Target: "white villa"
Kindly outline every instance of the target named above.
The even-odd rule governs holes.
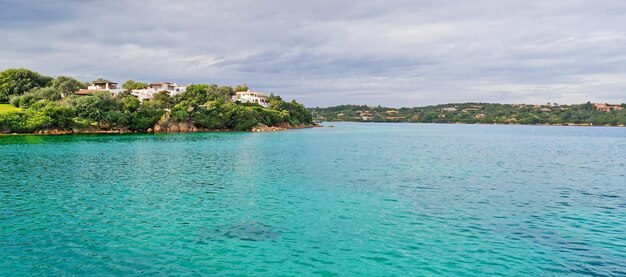
[[[140,89],[132,90],[132,94],[138,97],[140,101],[147,99],[152,99],[155,94],[161,91],[165,91],[169,92],[171,96],[174,96],[181,93],[185,93],[187,86],[180,86],[175,83],[165,82],[156,82],[150,84],[148,88],[144,89]]]
[[[239,101],[243,103],[250,102],[256,103],[266,107],[269,105],[268,96],[267,94],[258,92],[254,92],[249,90],[248,91],[244,91],[236,92],[235,96],[233,96],[233,100],[235,101]]]
[[[118,83],[113,82],[103,79],[99,79],[87,86],[87,89],[81,89],[75,93],[78,95],[84,96],[93,94],[94,92],[103,91],[109,91],[115,94],[116,94],[122,91],[122,90],[118,88]]]
[[[145,89],[140,89],[132,90],[131,93],[136,96],[142,101],[148,99],[152,99],[155,93],[162,91],[168,91],[172,97],[173,96],[186,91],[186,86],[180,86],[175,83],[165,82],[156,82],[151,84]],[[81,89],[75,93],[78,95],[84,96],[93,94],[94,92],[103,91],[108,91],[114,94],[117,94],[123,91],[123,89],[119,88],[118,83],[102,79],[99,79],[88,85],[87,89]]]
[[[175,83],[167,82],[154,82],[144,89],[135,89],[130,92],[134,95],[141,101],[152,99],[157,92],[166,91],[172,96],[174,96],[186,92],[187,86],[180,86]],[[118,85],[117,83],[100,78],[87,86],[87,89],[81,89],[75,93],[80,96],[84,96],[91,95],[95,92],[102,91],[108,91],[115,95],[123,91]],[[264,93],[247,90],[248,91],[242,91],[236,92],[232,99],[234,101],[238,101],[242,103],[256,103],[266,107],[269,105],[268,95]]]
[[[102,79],[94,81],[91,85],[90,84],[87,88],[87,89],[92,90],[105,90],[107,91],[118,90],[118,83],[117,83],[103,79]]]

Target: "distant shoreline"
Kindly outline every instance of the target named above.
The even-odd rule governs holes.
[[[529,126],[538,126],[561,127],[626,127],[626,125],[604,125],[582,124],[577,124],[573,123],[565,124],[531,124],[509,123],[472,123],[456,122],[452,123],[440,122],[402,122],[380,121],[323,121],[322,124],[343,123],[366,123],[397,124],[428,124],[451,125],[490,125]]]
[[[618,104],[596,103],[587,102],[582,104],[568,105],[562,105],[554,103],[548,103],[544,105],[514,104],[484,103],[470,102],[468,103],[453,103],[430,106],[406,108],[393,108],[377,106],[355,105],[346,105],[324,108],[308,108],[316,121],[331,122],[400,122],[423,123],[462,124],[491,124],[514,125],[539,125],[562,126],[626,126],[626,104],[622,103]]]

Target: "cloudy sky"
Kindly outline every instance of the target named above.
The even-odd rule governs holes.
[[[85,82],[102,76],[119,82],[131,79],[142,81],[172,81],[180,83],[212,83],[232,85],[245,82],[254,90],[277,93],[288,99],[296,99],[310,106],[328,106],[340,104],[364,104],[396,107],[471,101],[512,103],[539,103],[626,102],[626,0],[531,0],[521,1],[493,0],[469,1],[458,0],[406,1],[399,0],[235,1],[218,1],[158,0],[152,1],[0,0],[0,69],[24,67],[49,75],[69,75]]]

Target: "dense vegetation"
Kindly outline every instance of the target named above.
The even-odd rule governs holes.
[[[144,132],[154,127],[157,123],[166,125],[181,123],[190,124],[200,129],[221,130],[248,130],[260,124],[271,126],[295,126],[313,124],[312,116],[305,107],[295,101],[285,102],[278,96],[269,96],[269,106],[265,108],[257,104],[233,102],[231,98],[235,90],[229,86],[198,84],[188,86],[187,92],[172,97],[167,91],[158,92],[153,99],[141,101],[128,90],[115,95],[107,91],[96,92],[88,96],[79,96],[73,93],[84,87],[83,83],[69,77],[60,76],[53,79],[25,69],[10,69],[1,73],[0,87],[2,91],[0,103],[10,102],[12,106],[21,108],[0,112],[0,133],[29,133],[44,130],[111,130]],[[145,87],[144,83],[130,81],[124,84],[131,88]]]
[[[409,122],[432,123],[468,123],[497,124],[544,124],[567,125],[626,125],[626,104],[621,104],[622,110],[616,110],[608,112],[597,110],[591,102],[578,105],[560,105],[556,104],[536,105],[519,105],[476,103],[450,104],[432,106],[398,109],[382,107],[373,107],[357,105],[347,105],[325,108],[315,108],[309,109],[318,121],[361,121],[384,122]]]
[[[35,88],[45,87],[49,85],[52,80],[52,77],[43,76],[35,72],[25,69],[8,69],[0,73],[0,103],[6,103],[11,95],[21,95]]]

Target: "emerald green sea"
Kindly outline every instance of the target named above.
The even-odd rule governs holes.
[[[626,128],[468,125],[335,123],[333,128],[318,128],[269,133],[228,132],[177,134],[33,136],[0,136],[0,276],[204,275],[273,276],[574,276],[626,276]]]

